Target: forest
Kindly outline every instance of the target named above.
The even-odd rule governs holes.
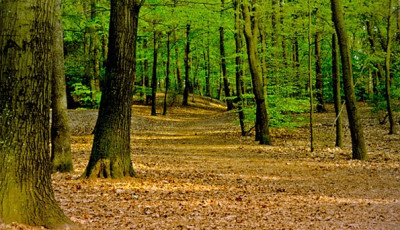
[[[0,0],[0,229],[322,229],[397,229],[400,224],[400,130],[400,0],[110,0],[12,0]]]

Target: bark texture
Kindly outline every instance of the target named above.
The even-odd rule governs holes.
[[[335,33],[333,33],[332,36],[332,71],[333,91],[334,105],[336,117],[336,139],[335,146],[342,148],[343,146],[343,129],[342,125],[341,106],[340,74],[339,58],[337,37]]]
[[[91,154],[88,165],[83,177],[88,178],[121,178],[126,176],[131,177],[135,175],[132,165],[130,155],[130,135],[131,113],[132,97],[134,80],[133,76],[136,68],[136,46],[138,19],[141,2],[137,0],[111,0],[111,15],[109,37],[109,48],[106,72],[105,86],[103,91],[99,110],[99,114],[94,135],[94,140]]]
[[[392,16],[393,0],[389,0],[388,17],[387,22],[388,20],[387,29],[387,42],[386,49],[385,68],[386,72],[385,79],[385,90],[386,90],[385,94],[387,105],[387,109],[390,127],[389,130],[389,134],[396,134],[396,123],[395,123],[392,105],[391,92],[391,84],[390,67],[391,47],[392,39],[391,35],[392,35],[391,29],[392,25]]]
[[[0,132],[0,219],[6,223],[16,222],[36,226],[44,226],[50,228],[57,228],[68,227],[72,222],[67,218],[59,207],[54,197],[50,176],[51,166],[49,145],[50,133],[49,121],[50,113],[50,88],[52,55],[54,12],[55,8],[54,1],[46,0],[18,1],[3,0],[0,3]]]
[[[63,36],[63,31],[61,19],[61,0],[56,0],[56,17],[54,27],[54,33],[53,54],[54,54],[52,70],[52,112],[51,135],[51,159],[53,167],[52,171],[67,172],[73,171],[73,167],[72,160],[70,142],[70,133],[68,121],[66,89],[66,84],[64,66]]]
[[[244,30],[247,46],[248,59],[252,78],[253,86],[253,92],[255,96],[256,104],[256,131],[256,135],[260,143],[269,145],[273,143],[272,142],[269,133],[269,119],[267,111],[267,107],[263,87],[263,83],[261,73],[261,68],[259,64],[259,59],[257,55],[257,33],[258,35],[257,27],[253,25],[251,21],[250,16],[249,4],[246,2],[242,4],[242,8],[243,18],[245,22]],[[254,4],[253,7],[257,7]]]
[[[235,60],[236,68],[236,89],[237,93],[238,111],[239,119],[241,130],[241,132],[242,136],[246,135],[245,124],[244,125],[245,115],[243,110],[243,106],[242,87],[243,67],[243,63],[241,58],[243,45],[240,18],[241,20],[240,13],[240,0],[235,0],[233,2],[235,10],[235,34],[236,56]]]
[[[352,141],[352,155],[353,159],[364,160],[368,158],[367,153],[365,142],[363,129],[360,116],[358,111],[354,89],[352,68],[350,50],[349,43],[345,26],[344,22],[344,18],[341,5],[339,0],[331,0],[331,6],[333,14],[332,17],[335,27],[338,39],[341,55],[343,77],[344,89],[346,100],[346,105],[348,116],[349,122]]]
[[[227,74],[226,57],[224,39],[224,28],[222,25],[219,29],[220,37],[220,47],[221,63],[222,73],[224,88],[225,97],[227,97],[226,101],[227,105],[227,109],[228,111],[233,109],[233,103],[231,99],[228,98],[232,95],[230,95],[230,90],[228,78]],[[222,12],[225,3],[224,0],[221,0],[221,17],[223,17]]]

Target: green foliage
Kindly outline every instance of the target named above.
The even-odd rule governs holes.
[[[71,93],[71,95],[80,103],[82,107],[89,108],[97,108],[100,102],[101,97],[101,93],[99,92],[94,92],[90,90],[91,89],[81,83],[76,83],[72,84],[73,91]],[[92,96],[95,95],[94,97]]]

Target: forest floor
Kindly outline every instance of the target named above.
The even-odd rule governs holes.
[[[97,117],[97,110],[77,110],[69,112],[72,128],[72,147],[75,173],[53,174],[53,183],[56,197],[65,213],[84,229],[400,229],[400,135],[387,135],[388,127],[380,124],[371,114],[368,107],[362,103],[362,113],[370,159],[364,162],[351,160],[351,147],[349,129],[345,128],[345,148],[334,148],[335,133],[332,127],[334,115],[332,106],[328,106],[328,113],[316,114],[316,149],[314,153],[309,152],[309,132],[307,128],[293,130],[271,129],[274,146],[260,146],[253,140],[254,136],[241,137],[236,112],[226,112],[223,104],[196,97],[196,102],[187,107],[170,107],[167,116],[150,116],[150,106],[133,105],[132,131],[131,135],[132,161],[138,177],[121,180],[102,179],[94,180],[76,180],[82,174],[88,161],[93,137],[90,133]]]

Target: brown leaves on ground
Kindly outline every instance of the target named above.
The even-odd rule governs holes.
[[[398,229],[400,225],[400,206],[399,135],[386,135],[388,129],[372,118],[366,107],[362,107],[370,160],[365,162],[351,160],[350,134],[346,126],[345,149],[334,148],[334,132],[331,128],[334,118],[333,108],[329,113],[316,114],[316,152],[309,153],[308,129],[300,129],[292,131],[272,130],[274,146],[260,146],[250,137],[241,137],[239,127],[235,123],[238,114],[224,111],[224,107],[204,100],[197,99],[198,103],[188,107],[171,107],[167,116],[150,116],[150,107],[133,105],[132,134],[132,162],[139,177],[122,180],[76,180],[82,173],[88,161],[92,140],[90,129],[82,136],[72,136],[75,173],[53,175],[56,197],[69,217],[86,229]],[[77,134],[83,134],[79,128],[73,128]],[[87,111],[89,117],[94,111]],[[76,127],[80,122],[73,122]],[[82,122],[87,123],[86,117]]]

